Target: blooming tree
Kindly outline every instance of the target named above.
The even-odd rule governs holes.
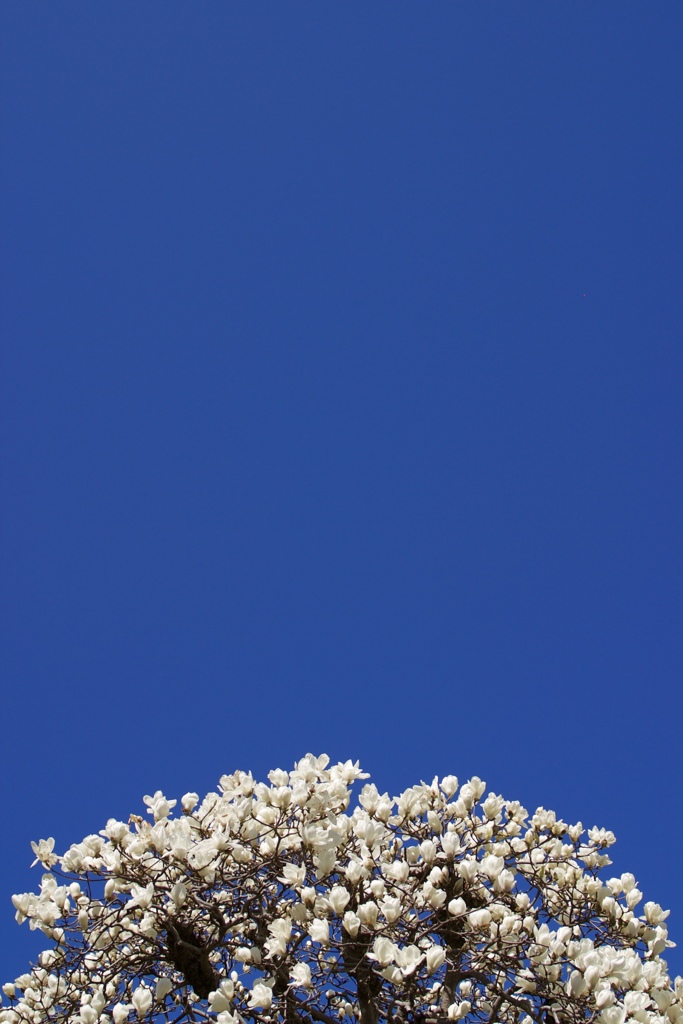
[[[434,1024],[451,1021],[482,1024],[683,1024],[683,978],[671,982],[662,954],[669,945],[663,909],[650,902],[638,913],[642,896],[631,873],[601,881],[597,872],[611,862],[604,851],[615,841],[612,832],[569,825],[541,807],[531,817],[521,805],[489,792],[477,776],[460,787],[454,775],[410,788],[394,799],[365,783],[352,810],[350,785],[368,777],[349,761],[328,768],[328,757],[307,755],[289,772],[275,769],[262,784],[242,771],[221,778],[217,793],[184,795],[179,816],[171,816],[176,803],[159,792],[144,798],[151,821],[132,815],[128,823],[110,819],[104,829],[56,856],[52,838],[32,845],[45,870],[39,892],[14,896],[17,920],[41,930],[53,944],[30,971],[5,987],[0,1024],[120,1024],[202,1022],[217,1024],[339,1024],[345,1017],[366,1024]]]

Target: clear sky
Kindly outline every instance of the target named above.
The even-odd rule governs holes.
[[[346,2],[5,0],[0,8],[2,286],[1,435],[2,807],[0,934],[2,981],[20,972],[41,943],[14,923],[10,894],[37,886],[29,840],[54,835],[59,849],[142,807],[143,793],[208,791],[224,771],[286,767],[307,751],[360,760],[380,787],[395,792],[437,773],[483,777],[497,793],[617,832],[616,869],[634,871],[647,897],[671,908],[671,937],[683,944],[681,694],[683,597],[682,194],[683,5],[677,0]],[[683,946],[668,961],[683,974]]]

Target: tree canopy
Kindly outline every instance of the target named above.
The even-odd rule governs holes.
[[[471,1024],[683,1024],[683,978],[671,979],[662,955],[670,944],[665,922],[669,912],[642,897],[633,874],[601,879],[615,835],[607,830],[566,823],[541,807],[532,816],[519,803],[490,792],[477,776],[460,786],[454,775],[416,785],[393,798],[367,782],[352,808],[351,786],[369,777],[350,761],[330,766],[328,757],[308,755],[289,772],[274,769],[262,783],[241,770],[222,777],[217,790],[203,798],[188,792],[178,804],[160,792],[144,798],[151,821],[133,813],[128,822],[114,820],[58,857],[52,838],[32,844],[44,872],[39,892],[13,896],[17,920],[41,930],[52,943],[28,973],[5,985],[0,1024],[117,1024],[207,1022],[218,1024],[338,1024],[346,1018],[364,1023],[431,1024],[458,1020]]]

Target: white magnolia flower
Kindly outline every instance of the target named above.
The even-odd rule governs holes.
[[[493,855],[489,855],[483,859],[481,866],[484,873],[492,880],[496,880],[506,866],[503,858]]]
[[[162,977],[157,980],[155,987],[155,994],[154,992],[155,1001],[162,1002],[165,998],[173,989],[173,982],[167,977]]]
[[[129,908],[136,906],[145,909],[149,906],[152,901],[154,894],[154,886],[153,882],[149,882],[145,887],[139,885],[135,883],[131,886],[131,898],[129,902]]]
[[[291,918],[276,918],[268,927],[269,933],[269,937],[266,941],[266,946],[269,956],[279,956],[285,954],[292,931],[292,922]]]
[[[453,859],[456,855],[460,847],[460,839],[456,832],[446,832],[440,836],[440,842],[443,852],[449,860]]]
[[[310,936],[313,941],[325,945],[329,944],[329,925],[327,920],[315,918],[308,924],[308,931]]]
[[[471,912],[469,916],[469,922],[472,928],[477,929],[487,928],[491,921],[491,911],[487,908],[483,908]]]
[[[395,947],[392,941],[386,937],[378,937],[374,940],[373,947],[373,956],[382,966],[386,966],[394,960],[395,954]]]
[[[335,885],[329,892],[327,897],[330,905],[336,914],[341,915],[348,903],[350,898],[350,894],[346,888],[340,885]]]
[[[432,974],[439,969],[445,960],[445,950],[442,946],[433,945],[426,951],[426,962],[428,973]]]
[[[230,1011],[223,1011],[218,1013],[217,1018],[217,1024],[240,1024],[242,1018],[237,1015],[229,1012]]]
[[[297,889],[303,885],[307,871],[303,865],[290,864],[286,864],[283,869],[282,874],[278,879],[286,886]]]
[[[373,901],[369,901],[358,906],[357,914],[361,923],[371,928],[374,928],[377,922],[379,914],[379,906]]]
[[[43,864],[45,867],[50,868],[58,861],[58,857],[53,853],[55,841],[51,836],[51,838],[38,840],[39,843],[31,842],[31,847],[36,856],[35,860],[32,862],[31,867],[39,863]]]
[[[435,843],[431,839],[427,839],[420,844],[420,853],[425,862],[429,864],[435,860],[437,853],[437,848]]]
[[[482,809],[485,815],[488,820],[495,819],[502,809],[505,802],[503,798],[492,793],[490,793],[482,805]]]
[[[310,988],[312,982],[310,966],[306,963],[300,962],[294,965],[289,973],[296,987],[306,988]]]
[[[449,913],[453,914],[454,918],[459,918],[465,913],[467,913],[467,904],[462,896],[458,896],[449,903]]]
[[[353,911],[347,911],[343,917],[343,925],[344,929],[351,937],[355,938],[358,933],[361,923],[360,918]]]
[[[422,951],[415,944],[411,944],[405,947],[396,949],[395,954],[395,961],[400,968],[404,976],[409,976],[415,971],[424,958]]]
[[[380,909],[388,924],[393,924],[400,918],[403,908],[401,897],[395,897],[387,896],[380,902]]]
[[[659,904],[652,902],[647,902],[644,906],[645,917],[648,923],[653,926],[658,925],[665,920],[669,916],[670,912],[669,910],[663,910]]]
[[[148,813],[152,814],[156,822],[168,816],[172,808],[177,804],[177,800],[167,800],[162,791],[156,791],[154,796],[147,796],[143,797],[143,802],[148,806]]]
[[[231,1010],[232,1003],[230,998],[220,988],[209,993],[208,1000],[211,1011],[218,1014],[219,1013]]]
[[[132,1003],[139,1017],[144,1016],[153,1004],[153,995],[150,989],[140,986],[138,986],[134,992],[132,998]]]
[[[269,1009],[272,1004],[273,995],[272,990],[268,985],[259,982],[255,984],[250,993],[248,1004],[249,1008],[254,1008]]]
[[[459,1003],[454,1003],[449,1006],[447,1016],[452,1020],[457,1020],[465,1017],[470,1013],[472,1008],[471,1004],[468,1000],[464,999]]]
[[[457,790],[459,782],[457,777],[453,775],[449,775],[442,778],[440,785],[447,798],[451,799]]]

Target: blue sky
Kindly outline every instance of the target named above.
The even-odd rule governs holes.
[[[0,9],[2,160],[1,590],[3,703],[1,952],[3,980],[22,971],[40,943],[14,924],[10,894],[37,886],[29,840],[54,834],[59,849],[142,806],[143,793],[207,791],[225,770],[285,767],[309,750],[361,761],[380,787],[395,792],[435,774],[481,775],[497,793],[617,832],[616,869],[634,871],[647,897],[671,908],[670,935],[683,944],[681,760],[682,570],[681,124],[683,7],[678,2],[418,3],[166,3],[6,0]],[[683,974],[681,947],[668,960]]]

